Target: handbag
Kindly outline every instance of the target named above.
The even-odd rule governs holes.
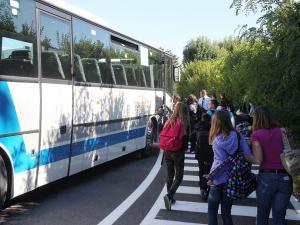
[[[251,172],[251,169],[252,165],[245,158],[243,154],[243,153],[238,150],[238,152],[233,155],[228,161],[229,164],[230,162],[228,179],[225,188],[225,193],[229,198],[234,199],[243,199],[248,197],[256,188],[256,175]]]
[[[291,145],[291,142],[289,138],[292,135],[288,135],[288,133],[286,129],[285,128],[281,128],[282,139],[284,147],[283,152],[280,156],[281,160],[282,163],[286,171],[292,176],[296,176],[300,175],[300,149],[296,149],[295,147]]]

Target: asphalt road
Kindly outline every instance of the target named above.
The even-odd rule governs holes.
[[[158,151],[153,151],[147,158],[141,158],[139,154],[132,154],[105,164],[84,172],[64,179],[46,186],[27,194],[17,198],[12,201],[10,206],[0,213],[0,223],[7,225],[97,225],[130,195],[141,183],[149,173],[157,159]],[[154,203],[164,184],[163,177],[155,181],[145,193],[142,198],[138,199],[115,224],[129,225],[139,224]],[[157,189],[157,195],[152,191]],[[161,171],[158,176],[163,176]]]
[[[151,155],[141,159],[139,155],[132,154],[71,177],[56,182],[13,200],[10,206],[0,213],[0,223],[10,225],[204,225],[208,223],[207,214],[208,205],[206,201],[201,200],[198,174],[199,168],[193,154],[185,153],[185,160],[183,181],[179,187],[175,196],[176,201],[171,211],[166,210],[163,200],[166,190],[164,186],[164,168],[160,166],[162,153],[158,155],[158,151],[153,151]],[[254,191],[248,198],[234,202],[232,213],[234,224],[239,225],[254,225],[257,212],[256,203],[256,195]],[[288,225],[299,225],[300,215],[295,209],[300,210],[300,203],[292,196],[291,201],[288,207],[286,217]],[[253,172],[258,173],[258,166],[253,166]],[[219,214],[218,219],[221,224],[221,218]]]

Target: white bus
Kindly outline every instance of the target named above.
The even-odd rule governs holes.
[[[103,25],[100,20],[86,13],[75,13],[74,7],[58,1],[10,0],[0,0],[0,171],[0,208],[5,201],[59,179],[79,172],[137,150],[148,149],[148,145],[155,137],[158,125],[156,112],[159,106],[170,100],[173,79],[172,60],[170,56],[159,50],[115,31]]]

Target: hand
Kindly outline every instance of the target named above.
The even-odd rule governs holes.
[[[213,185],[213,181],[212,180],[208,180],[207,184],[208,186],[212,186]]]

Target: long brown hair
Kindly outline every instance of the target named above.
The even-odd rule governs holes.
[[[172,114],[166,123],[166,125],[176,126],[175,125],[178,119],[182,121],[184,129],[184,134],[187,134],[187,132],[189,128],[189,112],[187,107],[186,104],[185,104],[181,102],[177,102],[175,106],[174,110]]]
[[[271,129],[279,126],[277,122],[275,122],[273,118],[271,113],[267,107],[261,106],[256,108],[255,109],[253,115],[253,131],[261,129]]]
[[[227,111],[216,111],[213,115],[212,117],[211,126],[209,137],[209,143],[212,144],[217,135],[221,134],[222,133],[226,138],[229,134],[231,130],[232,132],[234,129],[230,120],[230,118]]]

